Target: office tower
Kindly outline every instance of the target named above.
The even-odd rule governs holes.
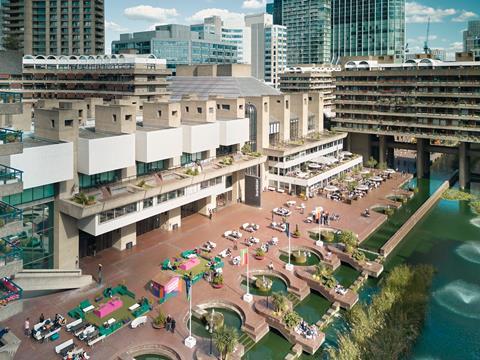
[[[372,0],[368,1],[348,0],[332,0],[332,57],[334,61],[338,61],[339,57],[346,56],[369,56],[394,55],[396,60],[402,61],[405,43],[405,0]]]
[[[463,50],[464,52],[468,52],[473,50],[475,46],[475,40],[477,40],[477,46],[478,44],[478,39],[480,39],[480,20],[473,20],[468,22],[468,25],[466,30],[464,30],[463,35]]]
[[[3,5],[3,17],[4,45],[8,42],[18,49],[29,55],[57,55],[104,54],[104,0],[98,0],[78,1],[68,0],[61,1],[53,0],[38,1],[34,0],[6,0]]]
[[[329,63],[331,59],[331,0],[282,0],[281,5],[281,24],[287,27],[288,47],[288,65],[305,64],[318,64]]]
[[[267,13],[273,16],[273,23],[276,25],[282,25],[282,0],[273,0],[273,2],[269,3],[266,4],[266,13]]]
[[[273,17],[274,13],[274,3],[267,3],[266,6],[266,13],[272,15]]]
[[[283,26],[273,24],[273,17],[269,14],[258,14],[254,15],[247,15],[245,18],[246,25],[251,28],[252,64],[252,75],[257,78],[263,80],[277,88],[279,84],[279,77],[287,65],[287,29]]]
[[[198,32],[201,39],[208,40],[223,41],[221,42],[232,44],[237,47],[237,63],[250,64],[251,60],[250,47],[250,28],[243,26],[236,26],[234,27],[225,25],[220,16],[210,16],[212,17],[205,18],[203,23],[190,26],[191,31]]]
[[[118,54],[130,51],[134,51],[139,54],[152,54],[161,59],[166,59],[168,68],[175,69],[176,65],[181,64],[185,65],[196,64],[218,63],[222,64],[235,63],[238,61],[238,52],[236,44],[222,40],[221,24],[206,24],[187,26],[188,25],[170,24],[156,26],[155,30],[133,33],[121,34],[120,39],[112,42],[112,54]]]

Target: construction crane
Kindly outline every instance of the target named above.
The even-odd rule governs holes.
[[[424,43],[424,53],[428,55],[429,54],[431,54],[431,49],[429,47],[429,43],[430,25],[430,16],[428,19],[426,35],[426,39]]]

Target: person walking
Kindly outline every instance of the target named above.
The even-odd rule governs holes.
[[[171,324],[171,332],[174,333],[175,331],[176,323],[175,319],[172,319]]]
[[[30,321],[28,317],[27,317],[24,323],[24,332],[25,336],[29,336],[30,334]]]
[[[98,284],[101,285],[103,280],[103,273],[102,275],[103,266],[102,264],[98,264]]]
[[[172,318],[169,314],[166,319],[166,331],[169,332],[171,328],[172,322]]]

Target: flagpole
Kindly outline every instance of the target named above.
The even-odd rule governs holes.
[[[185,346],[186,346],[191,349],[196,345],[196,340],[197,339],[192,336],[192,292],[193,288],[192,283],[191,284],[192,279],[188,279],[188,283],[186,280],[186,287],[187,295],[189,298],[189,335],[184,341]]]
[[[293,266],[291,263],[291,246],[290,227],[290,223],[286,223],[286,230],[288,237],[288,264],[285,265],[285,269],[288,271],[293,271]]]
[[[245,254],[245,259],[247,267],[246,276],[247,290],[246,294],[243,295],[243,300],[248,303],[251,303],[253,299],[253,296],[250,294],[249,289],[249,255],[248,248],[246,248],[244,249],[245,253],[244,255],[242,253],[242,259]]]
[[[189,336],[191,339],[192,335],[192,290],[193,290],[191,285],[190,287],[190,291],[189,308]]]
[[[248,253],[248,249],[247,251],[247,294],[249,294],[249,264]]]

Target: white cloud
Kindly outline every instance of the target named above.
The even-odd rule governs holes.
[[[258,9],[265,8],[266,4],[266,0],[244,0],[242,6],[242,8],[249,9]]]
[[[213,8],[204,9],[199,11],[186,19],[187,23],[202,23],[205,18],[215,15],[220,16],[224,23],[228,26],[244,26],[244,14],[242,13],[231,12],[231,11],[224,9]]]
[[[454,42],[450,44],[450,48],[448,48],[452,51],[463,51],[463,42]]]
[[[128,31],[128,29],[112,21],[105,21],[105,26],[106,30],[108,30],[116,32],[124,32]]]
[[[175,8],[164,8],[154,7],[147,5],[140,5],[134,7],[126,8],[124,11],[124,15],[128,18],[132,20],[142,20],[150,22],[160,23],[173,22],[179,14]]]
[[[479,16],[475,13],[470,11],[462,10],[462,11],[459,16],[455,17],[452,21],[457,22],[465,22],[474,18],[478,17]]]
[[[438,23],[443,21],[447,17],[457,14],[456,10],[452,8],[446,9],[435,8],[423,5],[416,2],[406,2],[406,21],[409,23],[427,23],[429,18],[432,23]]]

